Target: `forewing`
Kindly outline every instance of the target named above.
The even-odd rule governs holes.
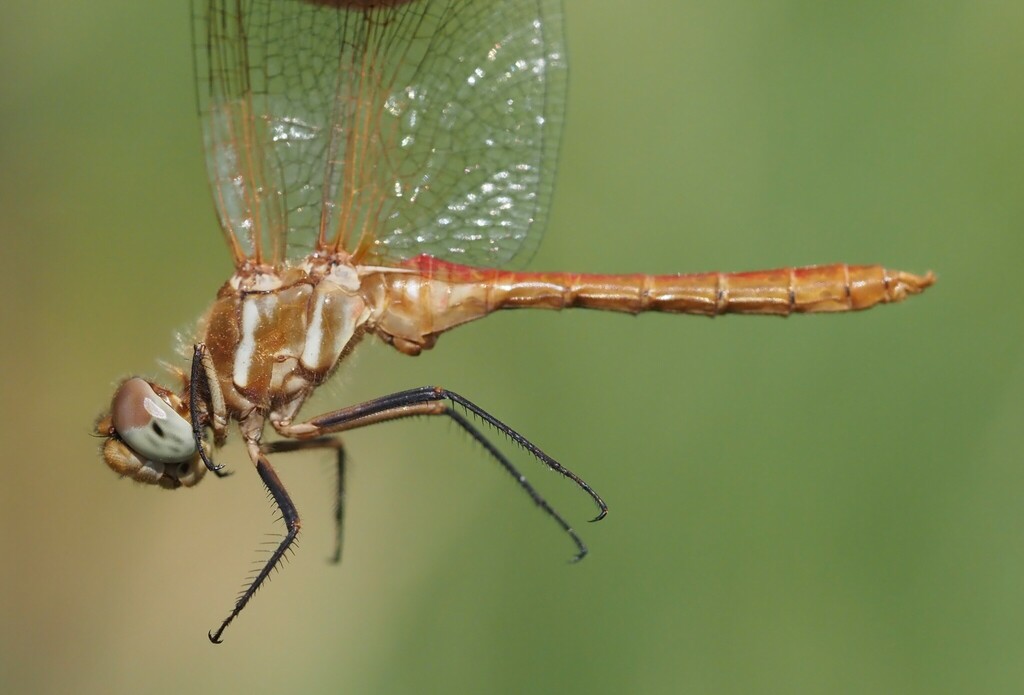
[[[361,261],[386,262],[425,253],[465,263],[499,265],[526,259],[536,246],[549,203],[565,95],[565,58],[558,0],[208,0],[197,13],[197,78],[211,184],[224,230],[238,260],[278,263],[316,249],[353,251]]]

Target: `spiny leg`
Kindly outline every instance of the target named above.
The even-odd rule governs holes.
[[[209,470],[219,477],[229,476],[230,472],[222,472],[224,465],[215,465],[209,457],[203,442],[203,427],[209,423],[214,432],[214,441],[221,445],[226,437],[227,416],[225,404],[212,360],[207,352],[204,343],[195,344],[191,368],[191,376],[189,386],[189,408],[194,440],[204,463]],[[206,385],[205,394],[209,398],[206,412],[202,411],[199,405],[204,394],[200,390],[200,385]]]
[[[577,548],[576,555],[572,558],[572,562],[578,562],[588,553],[588,549],[580,537],[559,512],[553,508],[539,492],[530,484],[526,478],[477,428],[460,413],[445,405],[445,413],[457,423],[495,459],[513,478],[543,512],[549,516],[570,536]],[[602,516],[606,513],[608,507],[604,506]]]
[[[334,563],[339,563],[342,551],[345,495],[345,480],[346,452],[340,437],[325,437],[311,440],[281,440],[261,445],[261,450],[266,454],[285,453],[303,450],[322,448],[334,449],[336,453],[336,490],[334,516],[335,520],[335,549],[330,561]]]
[[[301,523],[297,510],[277,474],[260,448],[258,443],[250,441],[247,445],[250,457],[256,466],[259,475],[281,513],[287,532],[260,570],[240,595],[228,617],[224,619],[216,631],[207,634],[212,643],[220,643],[222,634],[231,622],[235,619],[286,554],[298,535]]]
[[[509,460],[471,423],[445,401],[460,405],[505,435],[551,469],[570,479],[593,499],[600,511],[593,521],[601,520],[607,514],[607,506],[598,493],[577,475],[560,464],[523,436],[462,396],[442,388],[429,386],[399,392],[325,414],[297,424],[273,423],[280,435],[301,439],[354,429],[377,423],[421,415],[444,415],[449,417],[472,436],[515,479],[517,483],[546,514],[553,518],[570,537],[577,547],[576,562],[587,554],[586,546],[568,523],[536,490]]]

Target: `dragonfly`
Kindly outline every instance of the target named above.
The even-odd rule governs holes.
[[[234,271],[198,323],[180,367],[170,367],[176,389],[136,376],[123,379],[96,427],[104,460],[118,475],[166,489],[193,488],[209,472],[221,478],[229,473],[212,460],[234,422],[250,460],[280,513],[286,531],[209,638],[215,644],[289,552],[301,528],[300,516],[270,458],[310,448],[333,452],[336,468],[335,560],[341,555],[346,457],[340,434],[372,425],[420,416],[447,417],[479,444],[571,541],[578,561],[588,552],[581,538],[487,435],[503,434],[529,456],[570,480],[592,499],[600,520],[609,508],[595,489],[525,436],[467,398],[441,386],[413,388],[303,419],[299,410],[363,339],[372,336],[408,356],[433,348],[441,333],[499,310],[585,308],[634,314],[651,311],[699,315],[845,312],[900,301],[931,286],[935,277],[871,266],[841,264],[738,273],[612,275],[521,270],[540,242],[550,204],[566,100],[567,70],[561,0],[193,0],[193,39],[197,90],[210,188]]]

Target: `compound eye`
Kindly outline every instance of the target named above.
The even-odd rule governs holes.
[[[175,463],[187,461],[197,452],[191,425],[169,405],[157,395],[149,383],[140,378],[132,378],[125,381],[114,395],[111,414],[112,424],[123,442],[140,456],[151,461],[163,463]]]

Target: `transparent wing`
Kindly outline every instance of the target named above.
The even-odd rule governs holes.
[[[537,246],[550,199],[565,97],[566,70],[559,0],[197,0],[195,46],[198,90],[211,185],[226,238],[239,266],[247,261],[278,264],[312,251],[350,251],[362,262],[397,260],[424,253],[459,262],[493,266],[525,261]]]

